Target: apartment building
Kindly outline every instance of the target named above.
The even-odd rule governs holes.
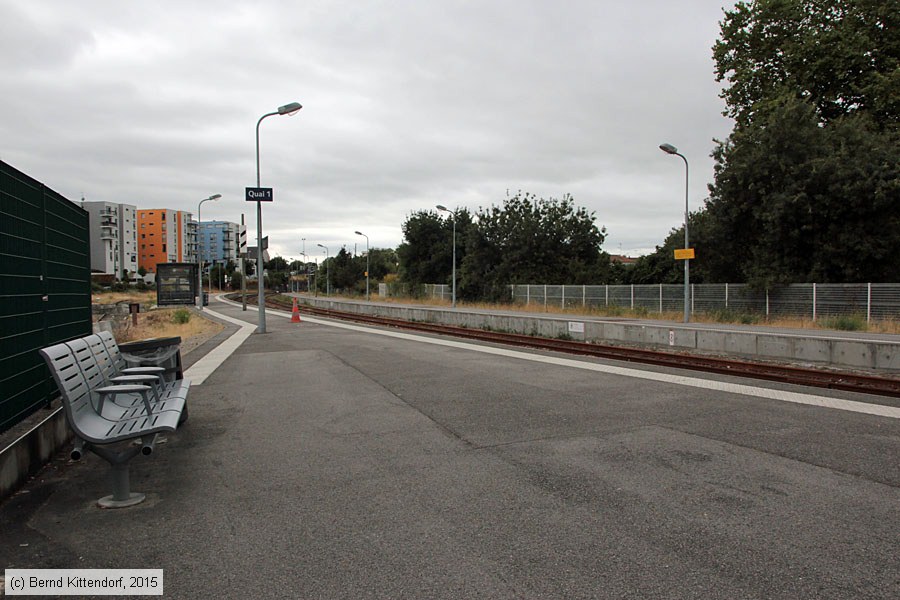
[[[137,208],[132,205],[100,201],[82,201],[81,205],[89,214],[91,270],[96,273],[114,274],[117,279],[122,279],[123,272],[136,272],[139,267],[137,249]]]
[[[244,225],[240,225],[232,222],[218,221],[213,220],[200,223],[199,241],[203,262],[226,263],[231,260],[236,263],[238,257],[242,250],[241,244],[246,244],[246,229]]]
[[[191,220],[193,216],[189,212],[166,209],[142,209],[137,211],[137,227],[138,265],[147,271],[156,273],[156,264],[170,262],[196,262],[196,224]]]

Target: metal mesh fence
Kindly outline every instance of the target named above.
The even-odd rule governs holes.
[[[794,284],[763,291],[756,290],[745,284],[696,284],[691,286],[691,312],[698,313],[725,311],[773,316],[799,317],[813,319],[842,316],[856,316],[871,320],[900,318],[900,284],[887,283],[877,284],[862,283],[858,284]],[[509,286],[513,302],[564,308],[589,307],[616,307],[645,310],[649,312],[681,312],[684,308],[684,287],[679,284],[574,286],[532,284]]]

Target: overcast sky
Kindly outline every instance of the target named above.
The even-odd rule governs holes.
[[[256,184],[255,127],[260,116],[294,100],[304,105],[297,115],[268,117],[260,127],[261,185],[274,188],[275,202],[263,205],[263,234],[270,236],[270,253],[298,258],[304,237],[307,253],[366,246],[356,229],[368,235],[372,247],[396,247],[402,240],[401,225],[411,212],[441,204],[473,210],[499,203],[519,189],[547,198],[570,194],[607,229],[606,252],[636,255],[650,251],[684,220],[684,164],[657,149],[663,141],[677,146],[691,162],[690,199],[692,210],[702,203],[712,176],[712,138],[726,138],[732,125],[724,116],[711,53],[725,5],[719,0],[642,0],[631,2],[600,0],[356,1],[152,2],[0,0],[0,158],[76,202],[80,198],[196,212],[199,200],[218,192],[223,199],[203,204],[203,220],[247,221],[250,244],[256,243],[256,204],[244,202],[244,188]]]

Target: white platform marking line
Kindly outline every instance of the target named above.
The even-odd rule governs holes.
[[[209,309],[205,309],[211,314],[226,321],[239,326],[237,331],[199,360],[184,373],[184,377],[190,380],[192,385],[201,385],[254,331],[256,326]]]
[[[470,343],[426,337],[397,332],[372,329],[360,326],[321,320],[303,315],[303,320],[312,323],[413,341],[428,343],[532,361],[660,382],[664,383],[770,399],[780,401],[900,419],[900,407],[896,407],[832,398],[821,396],[697,378],[646,371],[622,367],[592,363],[556,357],[538,355],[500,348],[475,345]],[[272,311],[271,314],[290,319],[290,315]]]

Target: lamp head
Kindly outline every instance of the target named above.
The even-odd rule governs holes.
[[[221,194],[215,194],[207,198],[207,200],[216,200],[222,197]]]
[[[436,209],[440,211],[451,212],[443,205],[439,205],[441,204],[437,205],[436,204]]]
[[[355,234],[357,235],[364,236],[364,234],[359,231],[356,231]]]
[[[278,115],[292,115],[302,109],[302,105],[296,102],[292,102],[278,108]]]
[[[667,143],[664,143],[659,146],[661,150],[669,154],[677,154],[677,148],[672,145]]]

